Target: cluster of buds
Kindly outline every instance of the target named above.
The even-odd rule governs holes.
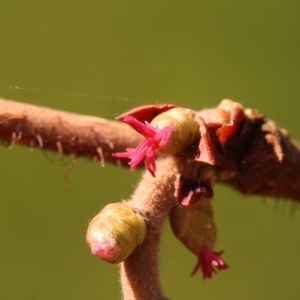
[[[146,169],[155,177],[156,170],[155,157],[156,152],[163,155],[173,155],[181,152],[191,145],[201,153],[195,160],[203,162],[207,165],[215,165],[215,157],[210,135],[204,120],[200,117],[196,120],[194,111],[184,107],[173,105],[149,105],[136,108],[122,115],[117,119],[125,121],[146,138],[135,148],[127,148],[125,152],[112,154],[116,158],[129,158],[132,172],[143,159]],[[209,278],[218,270],[227,269],[228,266],[221,257],[222,252],[214,252],[217,234],[210,200],[213,196],[212,185],[214,181],[214,174],[208,168],[203,179],[196,182],[181,176],[175,184],[175,196],[179,203],[170,211],[170,221],[172,229],[176,237],[193,253],[197,256],[198,261],[191,275],[192,277],[200,269],[204,279]],[[123,261],[144,241],[146,234],[146,225],[144,219],[130,207],[126,202],[107,205],[90,223],[86,238],[92,252],[108,262],[117,264]],[[237,134],[237,129],[240,123],[246,118],[257,114],[257,112],[244,110],[241,105],[230,100],[224,100],[218,107],[218,111],[223,122],[220,128],[215,132],[221,147],[226,144],[226,140]]]

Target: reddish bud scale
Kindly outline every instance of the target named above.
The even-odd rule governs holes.
[[[126,117],[131,116],[140,121],[146,121],[150,123],[154,118],[160,114],[173,108],[180,107],[185,107],[180,105],[174,104],[146,104],[148,105],[144,105],[136,107],[120,115],[115,119],[123,121]]]

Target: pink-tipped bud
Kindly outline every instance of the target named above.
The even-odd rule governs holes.
[[[136,214],[127,203],[123,202],[124,203],[116,203],[110,204],[103,208],[92,220],[89,224],[86,236],[86,240],[91,249],[91,252],[106,261],[115,264],[117,264],[125,260],[134,250],[134,249],[144,241],[146,234],[146,225],[144,220],[137,212]]]

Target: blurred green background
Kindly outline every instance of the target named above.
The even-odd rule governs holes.
[[[300,140],[299,126],[300,62],[300,2],[292,0],[282,1],[232,1],[0,1],[0,97],[70,111],[113,119],[116,115],[138,105],[149,103],[178,103],[197,109],[215,106],[224,98],[230,98],[257,109],[289,131],[293,138]],[[72,162],[70,158],[59,159],[58,155],[37,150],[31,153],[29,148],[16,146],[11,151],[6,147],[0,147],[1,158],[0,261],[0,299],[92,299],[119,299],[118,267],[110,265],[91,255],[85,241],[85,232],[89,220],[106,204],[129,198],[140,175],[108,165],[104,169],[98,164],[81,158],[68,173],[70,187],[66,188],[63,172]],[[291,202],[243,196],[223,186],[216,186],[214,208],[219,235],[217,250],[225,250],[224,259],[231,267],[208,280],[203,281],[199,273],[192,280],[189,276],[197,259],[175,239],[167,223],[161,247],[161,279],[166,294],[172,299],[299,299],[300,260],[298,256],[300,248],[299,233],[300,229],[299,212]]]

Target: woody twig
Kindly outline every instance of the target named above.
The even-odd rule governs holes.
[[[90,116],[84,116],[37,106],[0,99],[0,139],[7,141],[12,145],[17,143],[32,147],[51,150],[63,155],[80,156],[102,162],[119,163],[124,160],[123,166],[127,166],[130,158],[132,171],[145,158],[146,171],[134,194],[126,203],[132,209],[132,213],[143,217],[147,229],[142,242],[121,261],[121,281],[124,300],[153,299],[161,300],[168,299],[163,294],[159,279],[157,257],[161,230],[163,222],[169,214],[173,214],[176,207],[176,217],[171,222],[175,234],[185,245],[191,251],[198,256],[198,262],[192,274],[201,269],[204,278],[210,278],[215,270],[212,265],[220,270],[228,267],[220,257],[221,252],[213,252],[216,237],[212,211],[209,203],[197,207],[198,200],[209,201],[213,196],[213,184],[219,182],[229,185],[244,194],[254,194],[288,199],[298,202],[300,198],[300,146],[290,138],[288,132],[253,109],[245,109],[238,103],[224,99],[217,108],[204,110],[197,112],[174,105],[150,105],[130,111],[119,118],[132,126],[135,130],[123,123]],[[103,247],[90,239],[93,253],[101,256]],[[183,232],[181,227],[186,218],[192,222],[189,228]],[[166,121],[164,113],[169,110],[177,111],[167,116],[172,121]],[[160,150],[159,158],[155,164],[156,149]],[[182,125],[182,110],[187,123]],[[150,124],[151,120],[158,115],[162,116]],[[196,219],[200,216],[204,219],[200,222]],[[194,225],[199,227],[196,231],[192,230]],[[146,137],[143,143],[141,133]],[[95,234],[96,239],[100,236]],[[158,127],[163,124],[163,128]]]

